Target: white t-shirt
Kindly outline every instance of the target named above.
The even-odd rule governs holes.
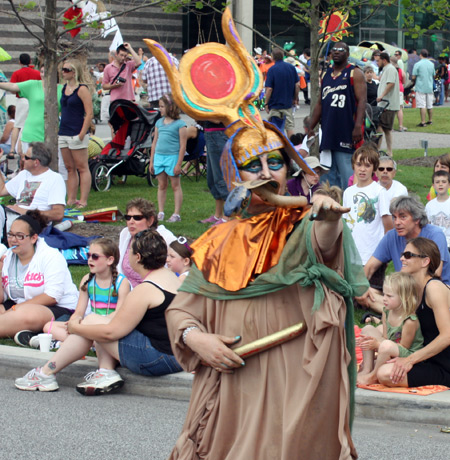
[[[383,187],[376,182],[372,182],[369,186],[361,187],[354,185],[349,187],[344,191],[343,202],[343,207],[350,207],[351,211],[343,216],[351,231],[357,248],[361,257],[363,265],[365,265],[384,235],[384,230],[381,210],[383,205],[380,201],[380,194],[384,194]]]
[[[40,175],[32,175],[29,171],[25,170],[21,171],[18,175],[6,183],[6,188],[11,196],[16,197],[16,204],[25,209],[37,209],[41,211],[46,211],[50,210],[52,205],[58,204],[65,205],[66,187],[63,179],[60,174],[49,169]]]
[[[448,246],[450,249],[450,197],[444,202],[440,202],[435,198],[428,202],[425,208],[430,223],[441,228],[446,236]]]
[[[388,207],[387,212],[386,212],[381,216],[388,215],[392,215],[389,211],[389,206],[392,200],[393,199],[400,196],[408,196],[408,191],[406,187],[402,184],[399,182],[395,180],[393,180],[392,184],[389,190],[385,189],[385,195],[388,203]]]

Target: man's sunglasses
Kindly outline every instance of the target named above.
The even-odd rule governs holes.
[[[342,47],[337,48],[335,47],[334,47],[330,50],[333,52],[343,52],[347,51],[347,49]]]
[[[417,258],[426,258],[427,256],[414,253],[410,251],[406,251],[401,254],[401,257],[403,257],[408,260],[414,257]]]
[[[134,219],[136,221],[140,221],[146,218],[145,217],[144,215],[131,215],[125,214],[124,217],[126,221],[131,221],[129,220]]]
[[[87,255],[88,259],[92,258],[92,260],[96,261],[101,257],[106,257],[106,256],[101,254],[93,253],[88,252]]]
[[[391,172],[395,169],[392,167],[380,167],[377,169],[381,172],[384,172],[385,170],[389,172]]]
[[[25,155],[23,156],[24,160],[34,160],[35,158]]]

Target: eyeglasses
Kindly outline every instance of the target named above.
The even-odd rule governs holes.
[[[7,238],[10,239],[11,239],[15,238],[16,240],[21,241],[25,239],[26,237],[30,237],[32,235],[28,234],[18,233],[14,233],[8,232],[7,234]]]
[[[414,257],[417,258],[426,258],[427,256],[414,253],[410,251],[406,251],[401,254],[401,257],[403,257],[408,260]]]
[[[401,56],[402,54],[401,53],[397,53],[396,51],[395,56]]]
[[[34,160],[35,158],[25,155],[23,156],[24,160]]]
[[[134,219],[136,221],[140,221],[146,218],[144,215],[131,215],[126,214],[124,217],[126,221],[131,221],[129,220]]]
[[[63,67],[62,69],[61,69],[63,73],[69,73],[73,71],[73,69],[71,69]]]
[[[381,172],[384,172],[385,170],[389,172],[391,172],[395,169],[392,167],[380,167],[377,169]]]
[[[96,261],[101,257],[108,257],[102,254],[92,253],[89,252],[87,253],[87,257],[88,259],[92,258],[92,260]]]
[[[334,47],[330,50],[333,52],[343,52],[347,51],[347,49],[342,47],[338,48]]]

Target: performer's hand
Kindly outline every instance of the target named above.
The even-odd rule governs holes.
[[[241,338],[235,337],[227,337],[222,335],[206,333],[196,329],[189,332],[186,337],[186,343],[200,358],[203,362],[212,367],[218,372],[229,373],[233,373],[233,368],[239,368],[245,365],[245,362],[227,346],[237,342]]]
[[[350,208],[343,207],[337,202],[328,196],[317,193],[314,193],[312,200],[312,204],[310,218],[311,220],[324,221],[336,221],[340,219],[342,215],[350,211]]]
[[[372,303],[376,300],[375,296],[375,292],[376,292],[373,288],[369,287],[369,288],[363,295],[359,297],[355,297],[355,299],[359,305],[366,307],[370,307]]]
[[[413,365],[410,361],[408,357],[404,358],[396,357],[386,362],[389,364],[393,364],[393,366],[390,377],[393,384],[397,384],[403,380],[407,378],[407,373],[412,369]]]

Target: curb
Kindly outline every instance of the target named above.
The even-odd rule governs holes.
[[[356,419],[360,418],[444,425],[450,425],[450,391],[441,392],[426,396],[379,392],[366,390],[358,388],[355,394],[356,405],[355,410]],[[184,372],[158,377],[147,377],[134,374],[124,368],[119,367],[118,371],[126,382],[121,392],[134,395],[154,397],[184,401],[189,401],[193,379],[193,374]],[[0,375],[5,379],[10,379],[13,386],[14,379],[24,375],[33,368],[44,364],[54,353],[42,353],[38,350],[0,345]],[[58,382],[61,386],[74,387],[82,381],[84,375],[97,368],[97,358],[87,357],[85,359],[77,361],[66,368],[58,376]]]

